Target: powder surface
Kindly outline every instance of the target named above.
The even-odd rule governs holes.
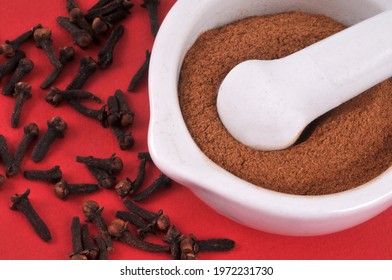
[[[191,135],[202,151],[213,161],[233,174],[258,186],[280,192],[303,195],[320,195],[334,193],[351,189],[367,182],[379,175],[392,165],[392,79],[383,82],[322,116],[309,125],[297,144],[285,150],[268,152],[254,150],[236,141],[227,131],[220,120],[216,107],[217,92],[222,81],[228,72],[236,65],[243,61],[250,59],[272,60],[284,57],[344,29],[343,25],[325,16],[294,12],[275,15],[252,17],[203,33],[186,54],[180,74],[179,87],[179,100],[184,119]]]

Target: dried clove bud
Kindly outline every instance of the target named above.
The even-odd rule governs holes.
[[[58,106],[62,101],[69,101],[74,100],[78,101],[79,100],[83,100],[87,99],[92,100],[98,103],[102,102],[100,98],[92,93],[82,90],[78,89],[72,90],[61,90],[55,87],[52,87],[51,91],[50,91],[46,94],[45,99],[48,103],[54,106]]]
[[[35,231],[39,236],[42,239],[46,242],[50,241],[52,237],[49,230],[47,226],[34,209],[27,196],[30,194],[30,189],[27,189],[24,193],[20,195],[16,194],[16,195],[10,198],[10,199],[13,204],[11,207],[11,210],[18,210],[22,212],[26,217],[30,223],[33,227]]]
[[[57,68],[61,67],[61,63],[57,58],[55,54],[53,49],[52,34],[51,30],[50,30],[46,28],[39,28],[34,31],[34,32],[33,36],[37,47],[43,49],[45,52],[51,64],[56,68]]]
[[[49,120],[47,122],[48,129],[35,146],[32,152],[32,161],[37,162],[42,161],[48,152],[50,147],[54,141],[58,138],[62,138],[64,135],[64,133],[67,129],[67,123],[60,117],[56,116]]]
[[[98,191],[100,187],[96,184],[68,184],[67,180],[61,179],[60,181],[55,184],[54,191],[55,195],[59,198],[63,200],[65,200],[69,195],[80,194],[86,194]]]
[[[25,179],[32,180],[42,181],[51,183],[55,183],[59,182],[62,178],[62,172],[60,168],[60,166],[56,165],[55,166],[48,170],[25,170],[23,174]]]
[[[83,203],[83,212],[87,218],[87,222],[92,222],[100,233],[102,238],[104,239],[108,252],[113,251],[113,245],[111,237],[108,231],[107,225],[101,215],[101,211],[102,212],[104,208],[103,207],[99,207],[98,203],[92,200],[90,200]]]
[[[24,103],[29,99],[32,97],[31,92],[31,85],[27,83],[23,82],[19,82],[15,85],[14,89],[14,93],[13,96],[14,96],[16,100],[13,112],[12,111],[11,122],[11,127],[15,128],[18,126],[20,117]]]
[[[124,127],[126,126],[130,126],[133,124],[134,118],[135,113],[130,109],[125,96],[123,92],[119,89],[117,91],[116,89],[114,96],[117,100],[118,106],[119,106],[118,110],[120,121],[120,125]]]
[[[121,158],[114,154],[109,158],[98,158],[91,156],[86,157],[78,156],[76,157],[76,161],[82,163],[86,164],[87,166],[96,167],[102,169],[106,171],[110,174],[114,174],[118,173],[122,170],[123,166],[123,162]]]
[[[23,159],[31,143],[38,137],[39,131],[38,125],[34,123],[30,123],[24,127],[24,133],[23,137],[16,150],[14,156],[14,161],[12,169],[16,172],[20,170],[20,166]]]

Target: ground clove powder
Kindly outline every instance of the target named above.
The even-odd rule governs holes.
[[[356,187],[375,178],[391,166],[392,160],[392,79],[383,82],[322,116],[309,125],[297,144],[285,150],[268,152],[254,150],[236,141],[227,131],[219,119],[216,107],[217,91],[226,74],[237,64],[248,59],[260,59],[269,60],[284,57],[344,29],[343,25],[325,16],[296,12],[247,18],[203,33],[186,54],[180,74],[179,83],[179,100],[184,119],[191,135],[202,151],[213,161],[228,171],[241,178],[261,187],[284,193],[304,195],[319,195],[335,193]]]

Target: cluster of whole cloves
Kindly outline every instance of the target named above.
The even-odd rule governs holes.
[[[57,22],[72,36],[74,44],[83,49],[87,48],[93,42],[99,45],[100,41],[100,36],[105,35],[111,30],[113,31],[114,25],[124,19],[130,14],[130,10],[133,6],[133,4],[126,0],[119,0],[107,1],[104,3],[100,1],[101,4],[92,6],[87,12],[82,11],[74,0],[66,0],[66,9],[68,13],[68,17],[60,16],[57,18]],[[113,51],[108,49],[107,52]],[[107,40],[112,42],[114,40]]]
[[[106,223],[102,216],[103,207],[93,200],[89,200],[83,203],[82,209],[88,223],[92,223],[95,227],[100,236],[94,236],[94,242],[89,233],[88,224],[81,225],[79,217],[73,217],[71,226],[72,240],[72,253],[68,256],[73,260],[108,259],[108,254],[114,250],[114,245],[113,241],[118,241],[129,245],[137,249],[150,252],[164,252],[170,254],[172,259],[177,260],[196,260],[200,252],[224,252],[233,249],[235,245],[235,241],[225,238],[218,238],[199,240],[192,234],[184,234],[175,226],[170,223],[169,216],[161,210],[154,212],[148,210],[128,200],[123,201],[128,211],[117,211],[116,216],[109,225]],[[156,243],[144,240],[151,234],[155,235],[160,232],[162,235],[162,243]],[[130,227],[133,226],[135,230]]]
[[[30,123],[24,127],[24,133],[22,138],[16,149],[15,153],[12,154],[7,145],[6,138],[2,135],[0,135],[0,157],[5,169],[6,178],[13,177],[19,173],[22,161],[33,142],[39,135],[39,126],[35,123]],[[61,117],[55,116],[48,120],[47,123],[48,128],[38,140],[34,146],[31,155],[31,159],[35,162],[42,161],[46,156],[53,142],[58,138],[62,138],[67,128],[67,124]]]
[[[143,190],[139,192],[138,191],[143,184],[146,170],[146,162],[152,160],[148,152],[142,152],[137,156],[140,160],[137,173],[134,180],[128,178],[117,181],[116,175],[120,173],[123,168],[123,162],[121,158],[114,154],[107,158],[100,158],[92,156],[77,156],[76,159],[77,162],[85,164],[89,171],[97,181],[97,185],[106,189],[114,189],[120,198],[131,198],[135,201],[141,201],[148,198],[161,189],[167,188],[171,186],[171,179],[165,175],[162,174]]]
[[[63,175],[59,166],[57,165],[47,170],[28,170],[24,171],[24,177],[29,180],[35,180],[42,181],[54,184],[54,193],[59,199],[66,200],[71,195],[89,194],[100,190],[101,187],[108,189],[112,189],[115,185],[116,179],[113,175],[120,172],[123,167],[122,159],[113,154],[110,158],[99,158],[91,156],[85,157],[77,156],[75,161],[85,164],[98,183],[85,183],[71,184],[63,178]]]
[[[93,109],[87,107],[80,102],[83,100],[91,100],[101,104],[101,99],[93,93],[82,90],[83,86],[98,68],[104,69],[112,65],[114,49],[124,32],[124,27],[120,25],[115,26],[115,24],[126,18],[133,4],[124,0],[117,0],[101,2],[101,1],[92,7],[85,13],[80,9],[77,3],[73,0],[66,0],[66,8],[68,13],[68,17],[59,16],[56,21],[72,35],[74,44],[83,49],[88,47],[93,42],[99,44],[103,35],[110,33],[103,48],[99,51],[97,60],[90,56],[85,56],[80,59],[80,63],[77,72],[64,91],[53,86],[47,94],[45,98],[48,103],[54,106],[58,106],[65,101],[73,108],[84,116],[97,120],[104,127],[108,127],[108,114],[107,109],[108,105],[104,104],[100,109]],[[117,137],[121,139],[120,146],[123,149],[129,149],[133,144],[133,137],[128,133],[121,133],[116,128],[115,132]],[[64,60],[69,61],[71,56],[66,54],[64,50]],[[50,84],[44,82],[43,87],[47,87]],[[53,76],[57,75],[54,71]],[[97,24],[98,20],[101,23]]]
[[[10,96],[15,98],[15,104],[11,119],[11,125],[14,129],[18,126],[20,117],[24,103],[31,97],[31,86],[27,83],[22,81],[25,76],[34,69],[34,63],[29,59],[25,57],[25,53],[19,49],[20,45],[32,38],[35,30],[42,28],[42,25],[37,25],[13,40],[6,40],[0,47],[0,54],[3,53],[8,59],[0,65],[0,83],[4,77],[8,75],[11,76],[2,89],[2,94],[6,96]]]
[[[103,260],[108,260],[108,253],[107,246],[104,240],[100,236],[96,236],[93,238],[91,238],[89,229],[87,224],[81,224],[79,216],[75,216],[72,220],[71,228],[72,238],[72,253],[69,254],[70,259],[75,260],[96,260],[94,259]]]
[[[106,103],[102,105],[100,109],[92,109],[83,105],[78,101],[85,100],[91,100],[98,103],[102,102],[100,98],[93,93],[79,89],[73,89],[61,90],[53,86],[51,90],[47,93],[45,98],[48,103],[54,106],[58,106],[63,102],[67,102],[70,106],[83,115],[99,122],[104,127],[108,127],[111,129],[117,140],[121,150],[127,150],[132,148],[135,142],[134,138],[131,131],[125,129],[132,126],[134,119],[134,113],[129,106],[126,98],[121,90],[117,89],[114,94],[109,96]]]
[[[6,177],[13,177],[19,173],[22,161],[33,142],[39,136],[39,126],[35,123],[30,123],[24,127],[24,133],[22,138],[16,149],[15,153],[13,155],[8,147],[6,139],[3,135],[0,135],[0,156],[2,164],[4,165]],[[49,151],[50,147],[57,138],[62,138],[67,128],[67,123],[60,117],[56,116],[47,121],[48,128],[38,140],[34,146],[31,154],[31,158],[35,163],[43,160]]]
[[[156,212],[152,212],[142,207],[128,199],[123,201],[128,211],[116,211],[116,217],[108,227],[109,234],[115,239],[130,245],[141,250],[155,252],[166,252],[171,254],[172,259],[177,260],[196,260],[198,256],[199,252],[221,252],[228,251],[234,248],[235,241],[225,238],[219,238],[199,240],[192,234],[182,234],[178,228],[171,224],[169,216],[164,213],[162,209]],[[168,244],[156,244],[144,240],[149,235],[156,235],[159,233],[163,234],[162,241]],[[133,225],[135,229],[134,233],[129,229],[129,225]]]
[[[114,189],[120,198],[131,197],[135,201],[140,201],[146,199],[160,189],[166,188],[171,185],[171,179],[162,174],[150,185],[140,192],[133,196],[131,196],[139,190],[143,183],[145,174],[146,161],[151,160],[148,153],[139,153],[140,162],[136,177],[133,181],[128,178],[117,181],[116,175],[122,171],[123,167],[123,162],[121,158],[114,154],[107,158],[102,158],[91,156],[77,156],[75,161],[85,165],[96,180],[96,183],[83,183],[73,184],[69,183],[63,176],[60,166],[56,165],[49,169],[41,170],[25,170],[23,173],[25,179],[46,182],[54,184],[54,194],[59,198],[63,200],[67,199],[70,195],[76,195],[87,194],[98,191],[102,188],[109,189]],[[14,176],[19,169],[20,162],[23,155],[19,152],[22,148],[18,148],[15,154],[16,162],[9,151],[4,137],[0,135],[0,154],[5,164],[6,173],[7,177]],[[26,135],[22,140],[21,145],[25,152],[26,146],[33,140],[25,140],[31,138],[28,127],[26,127]],[[40,141],[35,145],[39,146]],[[36,149],[35,146],[33,153]]]

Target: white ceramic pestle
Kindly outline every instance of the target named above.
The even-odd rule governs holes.
[[[242,143],[250,147],[261,150],[277,150],[287,148],[293,144],[307,125],[318,117],[388,78],[392,76],[392,11],[387,11],[355,25],[289,56],[275,60],[249,60],[239,64],[230,71],[220,86],[217,99],[217,107],[219,115],[224,125],[232,136]]]

